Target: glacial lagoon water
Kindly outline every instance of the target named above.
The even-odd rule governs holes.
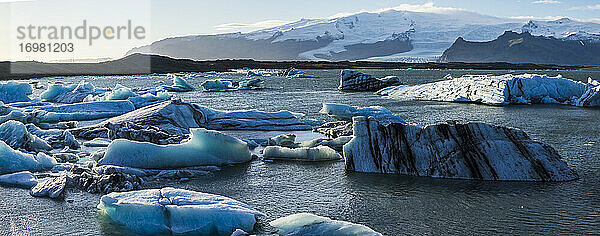
[[[340,70],[307,70],[307,73],[321,76],[314,79],[265,78],[265,90],[218,93],[188,92],[174,95],[183,100],[219,109],[257,109],[269,111],[287,110],[305,113],[307,118],[331,120],[318,112],[322,103],[341,103],[359,106],[380,105],[400,114],[407,122],[425,124],[443,122],[449,119],[465,121],[479,121],[521,128],[535,139],[552,145],[580,176],[579,180],[562,183],[532,183],[469,181],[344,172],[344,162],[305,163],[293,162],[264,162],[256,159],[250,163],[225,168],[211,175],[184,182],[150,182],[147,187],[160,187],[169,186],[223,195],[245,202],[268,215],[260,219],[259,232],[269,231],[266,222],[294,213],[307,212],[366,225],[387,235],[458,234],[600,234],[600,109],[553,105],[516,106],[497,107],[484,105],[418,101],[400,102],[384,98],[368,93],[348,93],[337,91]],[[96,206],[101,195],[69,190],[65,202],[31,197],[26,190],[0,187],[0,234],[33,235],[131,235],[131,233],[97,215]],[[454,75],[473,74],[538,73],[552,75],[561,74],[566,77],[584,81],[589,77],[600,80],[600,71],[480,71],[448,70],[364,70],[379,77],[397,74],[407,85],[437,81],[449,73]],[[156,87],[171,82],[165,77],[73,77],[50,79],[73,83],[85,78],[98,87],[114,87],[117,83],[134,88]],[[226,132],[242,138],[263,138],[283,132]],[[187,80],[197,88],[205,78]],[[220,76],[225,79],[242,79],[241,75]],[[310,139],[311,133],[301,133],[301,137]]]

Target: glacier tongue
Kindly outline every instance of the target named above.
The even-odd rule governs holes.
[[[544,75],[529,74],[519,75],[508,74],[500,76],[486,75],[468,75],[458,78],[420,85],[405,85],[390,87],[380,90],[375,94],[386,96],[393,99],[406,100],[423,100],[457,102],[472,102],[493,105],[524,104],[543,104],[556,103],[580,106],[600,106],[600,86],[591,82],[587,84],[567,79],[561,76],[551,77]]]
[[[461,124],[454,122],[423,127],[398,123],[382,124],[375,118],[355,117],[353,127],[355,137],[344,146],[344,156],[347,170],[362,172],[391,173],[418,176],[426,176],[444,178],[513,181],[570,181],[578,178],[577,174],[569,168],[562,158],[552,147],[532,140],[522,131],[518,129],[497,126],[481,123],[473,123]]]

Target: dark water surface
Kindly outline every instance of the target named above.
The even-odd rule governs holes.
[[[347,93],[336,91],[340,70],[307,71],[322,77],[315,79],[266,78],[265,89],[254,91],[238,91],[223,93],[189,92],[174,95],[183,100],[225,110],[254,108],[269,111],[287,110],[305,113],[308,118],[330,120],[318,112],[323,102],[330,102],[361,106],[381,105],[399,114],[408,122],[425,124],[441,122],[450,119],[465,121],[479,121],[521,128],[532,137],[553,146],[580,175],[580,180],[563,183],[532,183],[465,181],[389,175],[350,173],[345,172],[343,162],[310,163],[284,162],[269,163],[256,160],[244,165],[224,168],[213,175],[184,182],[170,182],[150,183],[149,187],[170,186],[223,195],[245,202],[266,214],[261,223],[294,213],[307,212],[366,225],[387,235],[416,234],[483,234],[490,233],[513,234],[600,234],[600,109],[553,105],[515,106],[497,107],[482,105],[433,102],[398,102],[367,93]],[[95,208],[101,196],[72,191],[67,194],[67,201],[57,201],[30,197],[26,190],[4,188],[0,187],[0,235],[13,233],[39,235],[130,234],[98,217]],[[450,73],[456,76],[463,74],[504,74],[508,71],[391,70],[366,70],[375,76],[397,75],[408,85],[435,81]],[[95,77],[86,79],[98,87],[113,87],[116,83],[135,88],[148,88],[170,83],[167,78]],[[589,77],[600,80],[600,72],[542,71],[537,73],[552,75],[561,74],[566,77],[584,81]],[[248,132],[228,132],[239,137],[265,137],[274,133]],[[187,80],[197,87],[205,79]],[[79,81],[83,78],[62,78],[67,82]],[[238,79],[238,75],[220,77]]]

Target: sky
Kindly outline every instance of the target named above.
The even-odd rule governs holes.
[[[389,8],[418,11],[435,11],[451,9],[461,9],[491,16],[517,18],[525,21],[529,19],[549,20],[565,17],[587,21],[600,22],[600,0],[510,0],[496,1],[474,0],[358,0],[309,0],[295,1],[273,0],[170,0],[106,0],[100,1],[78,0],[0,0],[0,60],[34,60],[51,61],[90,58],[120,58],[132,47],[145,45],[154,41],[170,37],[200,34],[212,34],[234,32],[246,32],[307,18],[324,18],[362,11],[375,11]],[[31,25],[40,26],[80,26],[85,19],[88,26],[96,26],[102,30],[108,26],[113,27],[109,31],[119,26],[126,26],[128,21],[133,21],[132,28],[140,26],[144,29],[144,39],[110,40],[103,38],[96,40],[90,47],[89,40],[55,40],[51,41],[18,39],[18,27]],[[74,43],[74,52],[40,53],[24,53],[20,43],[42,43]]]

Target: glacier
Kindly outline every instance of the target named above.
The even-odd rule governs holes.
[[[345,161],[346,169],[350,171],[380,173],[390,173],[415,176],[426,176],[440,178],[469,179],[504,181],[570,181],[578,178],[577,173],[570,169],[557,151],[550,146],[533,140],[522,130],[482,123],[469,123],[463,124],[452,120],[446,123],[424,126],[382,122],[372,117],[353,117],[353,128],[354,138],[342,148]]]
[[[147,234],[173,234],[178,235],[182,234],[203,235],[231,235],[237,228],[248,232],[252,231],[256,222],[256,217],[264,215],[262,213],[241,202],[223,196],[172,188],[163,188],[117,193],[112,193],[102,196],[97,207],[100,211],[114,221],[138,233]]]
[[[377,232],[366,226],[348,222],[336,220],[308,213],[300,213],[280,218],[270,222],[269,224],[278,229],[277,233],[280,235],[292,236],[311,235],[325,235],[348,236],[382,236],[382,234]]]
[[[112,165],[138,168],[149,169],[170,169],[184,167],[210,165],[223,165],[247,162],[251,160],[251,155],[247,144],[240,140],[216,131],[211,131],[200,128],[190,129],[191,137],[188,141],[180,144],[163,145],[119,139],[112,141],[107,150],[103,158],[97,162],[101,165]]]
[[[385,88],[375,93],[392,99],[405,100],[423,100],[457,102],[471,102],[492,105],[525,104],[562,104],[587,107],[600,106],[600,87],[598,83],[590,79],[587,84],[558,76],[552,77],[544,75],[530,74],[516,75],[508,74],[499,76],[487,75],[467,75],[457,78],[419,85],[403,85]]]

